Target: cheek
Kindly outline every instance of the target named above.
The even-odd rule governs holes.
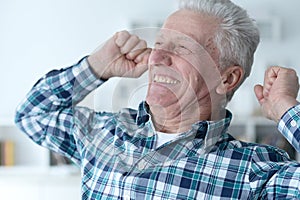
[[[195,93],[199,93],[205,91],[203,92],[207,91],[207,85],[203,78],[201,77],[194,77],[192,81],[191,82],[191,86],[195,92]]]
[[[210,90],[217,86],[217,85],[221,80],[221,75],[215,63],[211,58],[210,60],[211,57],[204,56],[202,57],[197,59],[195,58],[191,58],[189,64],[190,62],[190,68],[185,73],[190,74],[193,85],[197,85],[202,89],[206,89],[206,91]]]
[[[202,75],[199,71],[194,70],[189,73],[189,77],[187,78],[188,82],[188,86],[187,87],[192,90],[198,97],[199,95],[202,96],[203,94],[207,94],[208,90],[209,81],[204,77]]]
[[[203,76],[201,70],[194,65],[192,65],[189,63],[185,63],[184,65],[183,63],[181,70],[181,74],[185,81],[186,82],[187,82],[191,85],[200,84],[204,81],[202,77]]]

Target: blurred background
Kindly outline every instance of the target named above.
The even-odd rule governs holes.
[[[101,1],[91,0],[84,1],[74,0],[29,0],[25,1],[17,0],[0,0],[0,144],[2,149],[6,149],[7,155],[2,155],[0,170],[0,199],[19,199],[25,195],[28,199],[80,199],[80,178],[79,171],[67,161],[39,147],[31,142],[19,131],[14,127],[13,119],[15,108],[36,81],[50,70],[70,66],[93,51],[116,32],[124,29],[131,30],[144,27],[158,27],[168,15],[177,8],[177,1],[171,0],[132,0],[128,1],[120,0]],[[236,94],[229,106],[230,110],[235,114],[231,131],[235,136],[242,140],[256,142],[267,142],[286,149],[294,159],[298,159],[298,155],[276,131],[276,125],[260,116],[259,107],[253,92],[254,85],[262,82],[265,69],[271,65],[281,65],[287,67],[293,67],[300,74],[300,57],[299,53],[300,39],[300,0],[250,0],[234,0],[235,3],[247,9],[250,16],[256,20],[261,30],[262,38],[256,54],[251,76]],[[114,111],[124,106],[136,107],[137,103],[144,98],[147,78],[144,76],[137,80],[112,79],[101,88],[89,96],[83,104],[93,107],[98,110]],[[150,32],[146,39],[150,39],[155,32]],[[114,97],[114,102],[110,99]]]

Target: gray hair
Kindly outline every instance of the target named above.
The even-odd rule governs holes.
[[[258,28],[253,19],[250,18],[245,10],[231,2],[230,0],[180,0],[179,5],[179,9],[186,9],[191,10],[205,14],[215,17],[220,21],[219,28],[216,33],[214,37],[214,42],[218,49],[220,54],[219,61],[219,67],[222,69],[233,65],[237,65],[242,67],[245,73],[239,87],[250,74],[254,58],[254,54],[259,43],[260,37]],[[227,95],[227,101],[230,101],[234,93],[238,87]]]

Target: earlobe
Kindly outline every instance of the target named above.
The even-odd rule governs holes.
[[[223,78],[222,79],[220,83],[217,87],[216,89],[216,93],[220,95],[225,95],[227,93],[226,90],[226,89]]]
[[[237,87],[242,79],[244,73],[243,69],[239,66],[234,66],[230,67],[224,71],[222,76],[221,83],[217,86],[216,91],[216,93],[220,95],[224,95],[232,90]]]

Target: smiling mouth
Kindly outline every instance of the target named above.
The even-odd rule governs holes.
[[[175,84],[179,83],[179,81],[174,79],[172,79],[169,77],[159,75],[155,75],[153,81],[157,83],[171,84]]]

